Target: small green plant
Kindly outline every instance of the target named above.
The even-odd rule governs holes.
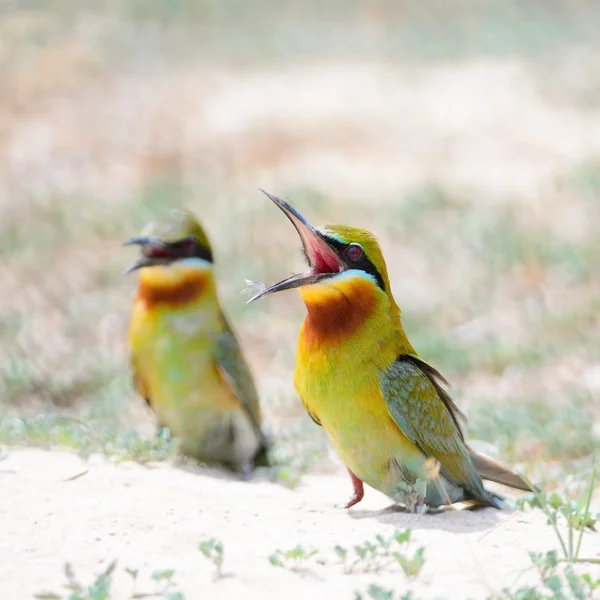
[[[287,551],[278,550],[269,556],[268,560],[275,567],[288,569],[295,572],[299,572],[306,569],[306,563],[319,552],[314,549],[304,549],[302,546],[298,545],[294,548]]]
[[[561,549],[562,556],[555,550],[544,553],[531,552],[529,556],[533,566],[539,574],[542,587],[521,587],[514,592],[509,589],[504,590],[505,598],[512,600],[567,600],[571,598],[578,600],[592,599],[596,590],[600,590],[600,577],[575,571],[574,566],[581,563],[600,564],[600,558],[581,558],[580,553],[583,537],[586,530],[593,530],[600,515],[593,517],[590,513],[590,505],[596,477],[597,463],[593,469],[586,497],[576,503],[566,494],[562,496],[555,492],[549,495],[534,489],[534,495],[518,501],[518,507],[522,509],[528,506],[541,509],[548,519],[547,523],[553,527]],[[566,540],[559,528],[562,521],[567,525],[567,535]]]
[[[175,571],[171,569],[165,570],[156,570],[152,572],[151,577],[157,584],[158,588],[157,592],[153,594],[133,594],[131,599],[140,598],[148,598],[152,597],[161,598],[165,600],[183,600],[184,598],[183,594],[173,590],[174,585],[173,578]],[[137,573],[137,571],[128,570],[128,574]]]
[[[367,599],[376,600],[413,600],[412,592],[408,592],[402,595],[398,595],[392,590],[387,590],[376,584],[371,584],[367,589],[365,597],[360,592],[355,592],[355,596],[354,600],[363,600]]]
[[[427,507],[424,502],[424,499],[427,491],[428,479],[417,478],[414,483],[404,482],[400,482],[396,487],[393,494],[393,499],[397,502],[404,505],[407,511],[411,513],[423,514],[427,512]]]
[[[522,498],[517,501],[517,506],[522,509],[527,506],[534,508],[539,508],[546,507],[544,512],[548,511],[548,524],[552,524],[557,522],[562,515],[567,523],[571,523],[574,529],[581,531],[584,527],[596,532],[596,523],[600,517],[600,513],[593,516],[588,512],[586,512],[586,499],[575,501],[571,500],[568,496],[561,496],[557,491],[549,495],[541,492],[539,501],[535,495]]]
[[[78,581],[71,563],[66,563],[64,568],[67,582],[64,586],[70,593],[67,597],[70,600],[108,600],[112,581],[112,577],[116,567],[117,562],[113,560],[103,572],[99,574],[93,583],[89,586],[85,586]],[[62,600],[64,596],[54,593],[42,593],[34,595],[37,600]]]
[[[574,502],[567,493],[562,498],[557,492],[550,495],[537,491],[533,485],[529,482],[535,494],[519,501],[518,506],[523,509],[527,504],[533,508],[541,508],[548,520],[548,524],[552,526],[560,545],[563,555],[560,562],[577,563],[595,563],[600,564],[600,559],[579,557],[584,534],[587,529],[593,529],[600,515],[592,516],[590,512],[590,507],[597,471],[597,464],[595,464],[592,473],[587,496],[579,502]],[[567,524],[567,539],[565,539],[557,526],[562,518]],[[577,530],[579,535],[574,535]]]
[[[85,586],[78,581],[71,563],[65,563],[65,573],[68,581],[64,586],[70,593],[65,597],[60,594],[47,592],[34,595],[37,600],[113,600],[110,592],[112,577],[116,569],[117,561],[115,560],[99,575],[91,585]],[[173,576],[175,572],[171,570],[154,571],[151,576],[158,586],[156,591],[152,593],[140,593],[136,591],[137,578],[139,573],[137,569],[125,568],[126,573],[130,575],[133,581],[133,590],[129,598],[133,600],[145,598],[155,598],[163,600],[184,600],[183,594],[174,590]]]
[[[403,531],[397,530],[391,537],[385,538],[381,535],[376,536],[375,543],[368,541],[353,547],[353,555],[345,548],[338,545],[333,549],[342,562],[345,573],[365,573],[372,572],[377,573],[395,564],[400,565],[406,577],[416,577],[424,564],[424,547],[419,547],[412,556],[407,556],[398,549],[410,544],[411,532],[410,528]]]
[[[538,572],[543,585],[535,587],[530,586],[522,587],[513,592],[507,589],[504,590],[505,597],[509,600],[567,600],[571,598],[578,600],[593,600],[595,591],[600,589],[600,579],[587,573],[580,574],[576,573],[571,565],[561,570],[559,557],[557,551],[552,551],[545,553],[530,553],[531,562]]]
[[[217,579],[223,576],[222,571],[224,556],[224,548],[222,542],[214,538],[211,538],[200,543],[199,548],[200,552],[210,561],[215,565],[215,573],[214,578]]]

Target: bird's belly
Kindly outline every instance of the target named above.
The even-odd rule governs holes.
[[[142,345],[143,351],[138,354],[138,361],[147,390],[151,407],[160,425],[168,427],[172,435],[180,440],[183,453],[205,461],[220,461],[242,464],[252,456],[258,447],[258,440],[250,421],[228,383],[224,381],[215,363],[212,336],[197,336],[188,340],[179,336],[174,336],[169,333],[155,332],[150,342]]]
[[[227,386],[207,368],[203,379],[194,377],[187,386],[180,386],[175,382],[167,380],[162,381],[156,387],[152,402],[152,407],[159,423],[169,428],[173,436],[179,438],[182,452],[203,461],[213,461],[226,462],[240,466],[249,461],[258,448],[259,440],[249,419]]]
[[[156,368],[154,376],[149,376],[148,387],[152,408],[161,423],[169,427],[174,434],[182,435],[187,431],[201,432],[206,426],[207,421],[219,413],[230,412],[231,399],[222,383],[208,367],[202,370],[201,365],[198,370],[189,372],[182,377],[176,369],[172,370],[164,369],[162,373]]]
[[[347,422],[348,430],[329,423],[322,424],[328,431],[332,444],[345,464],[350,468],[357,477],[375,489],[390,495],[397,487],[400,482],[410,479],[413,473],[419,473],[425,458],[418,448],[400,431],[390,418],[383,415],[379,416],[363,412]],[[349,435],[349,431],[355,432]]]
[[[326,385],[321,378],[318,389],[311,385],[308,391],[301,389],[302,378],[298,376],[299,392],[308,410],[317,416],[330,438],[333,446],[346,466],[360,479],[372,487],[386,494],[391,494],[400,482],[408,479],[412,473],[419,473],[426,458],[421,451],[402,433],[390,415],[378,384],[349,388],[345,383],[349,378],[339,377],[328,378]],[[310,382],[320,381],[311,376]]]

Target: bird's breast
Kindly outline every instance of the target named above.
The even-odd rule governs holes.
[[[210,270],[206,269],[168,267],[152,267],[144,270],[140,278],[136,300],[141,303],[149,310],[159,307],[176,308],[184,307],[197,302],[203,298],[214,294],[214,283],[213,276]]]
[[[376,287],[369,281],[361,277],[356,277],[351,279],[331,280],[323,284],[300,287],[299,291],[305,303],[307,310],[307,315],[303,328],[302,334],[307,345],[315,345],[337,343],[342,343],[348,340],[358,333],[369,321],[376,311],[381,301]]]
[[[385,491],[390,473],[390,465],[395,461],[401,464],[404,460],[411,461],[419,454],[416,448],[401,432],[391,416],[380,387],[378,373],[373,369],[342,369],[322,371],[300,368],[296,372],[296,383],[299,394],[308,412],[316,417],[326,431],[335,449],[344,463],[363,481],[377,489]],[[397,483],[397,475],[389,485]]]
[[[366,277],[346,277],[331,285],[314,285],[299,289],[307,308],[307,315],[299,336],[295,375],[295,385],[305,407],[323,426],[343,461],[364,481],[377,488],[387,476],[390,462],[394,457],[411,454],[415,448],[399,430],[390,413],[381,389],[380,376],[397,358],[400,337],[385,295]]]

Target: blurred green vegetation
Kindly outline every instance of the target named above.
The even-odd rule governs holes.
[[[31,27],[16,29],[6,22],[9,39],[18,40],[24,33],[31,54],[75,33],[93,32],[86,43],[98,48],[113,61],[135,64],[170,59],[185,61],[199,58],[243,64],[250,62],[340,58],[367,60],[441,60],[504,55],[544,55],[568,44],[597,42],[600,15],[593,0],[563,0],[519,2],[515,0],[428,0],[421,2],[385,0],[360,0],[290,3],[261,0],[250,3],[239,0],[133,0],[124,3],[112,0],[45,2],[38,0],[22,0],[17,3],[4,3],[4,16],[29,16]],[[29,53],[21,53],[12,60],[27,60]]]

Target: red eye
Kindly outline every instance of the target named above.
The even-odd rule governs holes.
[[[357,244],[351,244],[346,250],[346,254],[351,260],[355,261],[361,258],[363,254],[363,251],[361,246]]]

